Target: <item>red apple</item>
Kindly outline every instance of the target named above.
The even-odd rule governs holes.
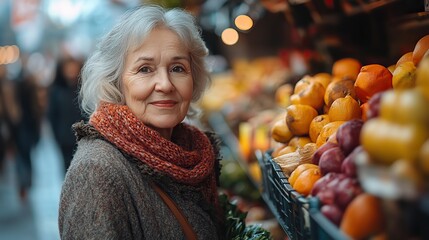
[[[328,183],[336,178],[337,173],[329,173],[324,176],[320,178],[314,183],[311,193],[312,196],[316,196],[317,195],[319,191],[324,189]]]
[[[337,226],[339,226],[341,222],[343,214],[343,210],[342,210],[337,206],[334,204],[329,204],[327,205],[323,205],[320,210],[323,215],[333,223]]]
[[[354,149],[356,147],[361,144],[360,143],[360,134],[362,127],[364,123],[363,120],[359,119],[353,119],[346,122],[339,127],[336,133],[336,136],[338,144],[346,156],[351,153]]]
[[[335,189],[336,205],[340,207],[342,209],[346,209],[346,208],[353,199],[358,195],[363,192],[363,191],[357,179],[348,177],[341,180],[338,185]]]
[[[332,148],[333,147],[338,147],[338,144],[333,142],[326,142],[317,149],[314,153],[312,159],[312,163],[318,165],[319,165],[319,161],[322,154],[326,151]]]
[[[334,190],[342,179],[346,178],[345,174],[332,172],[323,176],[319,179],[317,180],[313,186],[311,193],[312,196],[318,196],[319,193],[323,194],[326,190],[330,190],[328,189]]]
[[[319,191],[317,195],[316,196],[319,200],[321,204],[321,205],[334,204],[336,201],[336,194],[334,189],[330,188],[324,188],[323,190]]]
[[[345,158],[344,154],[340,147],[336,146],[338,147],[333,147],[324,152],[321,156],[319,162],[319,167],[322,175],[326,175],[328,173],[333,172],[340,173],[341,171],[341,167],[342,163]]]
[[[359,144],[343,161],[341,167],[341,172],[350,177],[352,177],[356,178],[357,176],[357,168],[355,160],[356,160],[356,156],[361,152],[363,151],[363,147],[360,145]]]

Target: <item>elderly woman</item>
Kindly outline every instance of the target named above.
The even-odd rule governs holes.
[[[79,142],[62,188],[59,213],[59,231],[62,239],[218,239],[221,234],[217,198],[217,186],[220,169],[217,144],[212,134],[206,133],[184,122],[185,117],[195,115],[195,109],[191,105],[198,100],[209,83],[209,76],[204,63],[207,50],[192,16],[180,9],[166,10],[156,6],[143,6],[127,13],[101,41],[92,56],[86,62],[82,70],[82,83],[80,91],[81,107],[89,116],[88,123],[81,122],[73,125]]]

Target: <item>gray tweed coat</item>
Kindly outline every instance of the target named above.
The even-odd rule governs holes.
[[[87,136],[80,138],[77,150],[62,187],[59,214],[59,227],[61,239],[77,239],[81,240],[98,239],[106,240],[111,239],[147,239],[152,240],[185,239],[180,225],[170,210],[148,183],[151,178],[140,170],[142,163],[125,155],[110,143],[93,134],[95,130],[83,131]],[[210,214],[209,206],[204,205],[201,195],[189,186],[184,186],[167,179],[158,180],[159,185],[172,197],[185,215],[200,239],[208,240],[213,239],[218,239],[218,231]]]

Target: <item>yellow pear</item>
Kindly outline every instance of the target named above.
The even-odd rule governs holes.
[[[401,124],[393,122],[380,118],[374,118],[368,120],[362,127],[360,138],[361,140],[361,144],[365,150],[370,156],[372,160],[380,163],[389,165],[400,158],[415,163],[418,157],[420,149],[423,144],[429,136],[427,126],[419,124]]]
[[[406,89],[415,87],[416,81],[416,67],[412,61],[406,61],[401,63],[400,63],[395,69],[392,74],[392,85],[394,89]]]
[[[413,124],[415,123],[425,125],[429,125],[429,99],[425,98],[422,92],[414,88],[400,91],[398,90],[389,90],[383,93],[380,103],[380,117],[387,120],[401,124]]]

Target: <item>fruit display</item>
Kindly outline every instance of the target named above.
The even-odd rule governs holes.
[[[271,158],[280,168],[292,189],[307,199],[318,198],[320,213],[324,216],[344,234],[354,239],[383,238],[419,238],[425,231],[417,222],[426,215],[420,212],[419,203],[428,192],[429,188],[429,41],[428,34],[420,39],[413,50],[402,55],[396,62],[389,66],[373,63],[364,66],[357,59],[349,58],[337,60],[333,65],[331,73],[321,73],[311,76],[303,76],[290,91],[281,91],[290,99],[281,101],[287,104],[271,124]],[[416,219],[411,221],[410,216]]]
[[[345,236],[355,239],[389,238],[410,239],[429,235],[421,221],[429,218],[429,210],[422,210],[429,194],[429,52],[428,37],[424,36],[416,43],[415,48],[405,53],[389,66],[376,63],[363,64],[357,59],[349,57],[335,61],[330,72],[323,72],[303,76],[293,84],[276,80],[276,84],[254,80],[262,76],[241,62],[229,77],[236,80],[225,85],[214,85],[213,92],[202,103],[208,110],[221,111],[232,130],[237,136],[239,149],[248,171],[260,186],[263,199],[267,202],[283,229],[291,238],[308,239],[313,230],[326,225],[312,220],[315,213],[320,215],[333,226],[329,231],[334,229]],[[266,102],[253,109],[251,102],[260,100]],[[258,151],[264,152],[262,161],[256,156]],[[244,81],[235,81],[247,78],[251,86],[245,86]],[[272,102],[264,101],[271,96]]]

